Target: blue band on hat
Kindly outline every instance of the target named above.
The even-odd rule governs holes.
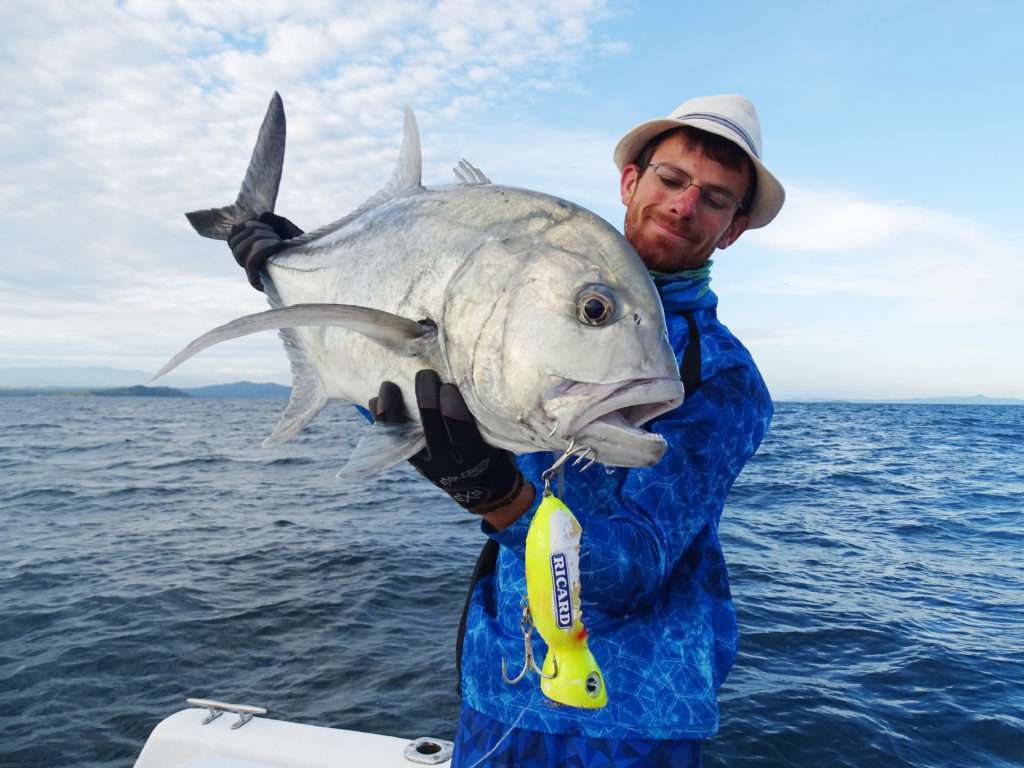
[[[752,154],[760,160],[760,155],[749,133],[740,125],[728,118],[718,114],[701,112],[697,112],[673,117],[672,119],[679,120],[683,120],[691,118],[702,119],[717,123],[731,130],[739,135],[744,141]]]

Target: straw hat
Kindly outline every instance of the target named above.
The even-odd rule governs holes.
[[[679,105],[667,118],[651,120],[637,125],[622,137],[614,151],[613,158],[620,171],[628,164],[634,162],[648,141],[663,132],[683,126],[688,126],[726,138],[747,154],[757,171],[757,189],[749,214],[749,228],[763,227],[772,221],[782,207],[785,197],[784,189],[778,180],[766,169],[761,160],[762,142],[760,125],[754,105],[745,97],[735,94],[693,98]]]

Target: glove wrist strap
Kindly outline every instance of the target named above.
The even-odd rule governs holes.
[[[511,503],[519,494],[524,487],[525,481],[522,473],[516,472],[515,480],[511,489],[499,498],[482,505],[467,508],[472,514],[482,515],[491,513]]]

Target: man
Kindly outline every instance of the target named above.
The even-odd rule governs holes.
[[[667,439],[667,453],[654,468],[565,470],[562,497],[584,527],[581,554],[582,601],[592,650],[603,671],[610,701],[602,710],[585,710],[553,705],[541,695],[535,676],[511,686],[501,678],[503,659],[515,670],[522,661],[521,601],[525,593],[523,561],[526,533],[540,498],[540,475],[554,461],[550,452],[513,457],[484,443],[456,389],[428,371],[417,376],[416,393],[428,445],[411,463],[459,503],[483,517],[482,529],[491,541],[478,566],[464,616],[460,666],[463,703],[452,766],[700,765],[700,743],[718,728],[717,693],[736,657],[737,628],[718,531],[726,493],[766,433],[772,412],[770,396],[748,351],[716,318],[717,296],[709,289],[710,256],[736,242],[746,229],[768,225],[784,204],[784,189],[762,164],[760,127],[753,105],[741,96],[728,95],[693,99],[679,106],[668,118],[641,123],[626,134],[614,149],[625,213],[624,233],[650,271],[665,308],[668,331],[686,389],[686,402],[646,426]],[[265,223],[247,222],[231,239],[232,250],[255,284],[267,255],[282,249],[280,222],[264,218]],[[385,382],[369,409],[378,420],[400,420],[406,416],[398,388]],[[543,659],[543,642],[535,638],[537,654]]]

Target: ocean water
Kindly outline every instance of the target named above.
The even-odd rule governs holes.
[[[76,397],[0,398],[0,766],[130,766],[152,727],[195,695],[266,706],[275,718],[399,735],[451,737],[458,704],[453,685],[453,644],[464,592],[481,540],[477,522],[405,468],[357,485],[333,478],[363,426],[349,408],[333,408],[294,442],[270,451],[259,447],[282,405],[278,402]],[[733,488],[721,527],[742,634],[740,658],[720,695],[723,728],[704,751],[707,766],[1024,766],[1024,408],[779,403],[771,433]]]

